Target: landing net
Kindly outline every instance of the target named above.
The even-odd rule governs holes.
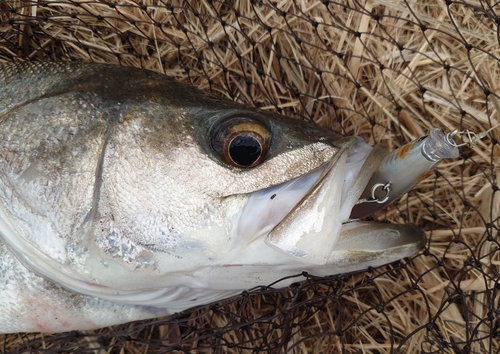
[[[287,0],[277,1],[156,0],[134,1],[0,0],[0,61],[88,61],[140,67],[161,72],[208,92],[267,110],[310,121],[345,135],[359,135],[371,144],[383,144],[392,150],[409,141],[426,135],[432,127],[480,133],[495,127],[500,122],[500,5],[486,0],[459,1],[445,0],[398,1],[394,0],[341,1]],[[154,352],[201,353],[500,353],[500,142],[500,128],[494,128],[473,146],[462,146],[460,159],[442,161],[435,173],[394,204],[370,219],[394,223],[414,223],[426,231],[428,238],[426,249],[415,257],[364,272],[321,279],[298,273],[294,286],[281,292],[265,286],[247,291],[231,299],[163,319],[139,322],[88,332],[72,332],[52,335],[32,334],[0,335],[0,351],[11,353],[39,352],[102,353],[143,353]]]

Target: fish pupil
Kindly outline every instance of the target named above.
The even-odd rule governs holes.
[[[239,135],[232,140],[229,146],[229,154],[232,160],[237,164],[241,166],[249,166],[253,164],[260,156],[262,151],[260,143],[253,137],[248,135]]]

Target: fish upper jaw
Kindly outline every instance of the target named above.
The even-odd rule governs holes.
[[[265,240],[266,244],[303,262],[318,264],[325,264],[337,240],[342,222],[341,207],[343,186],[346,167],[347,155],[345,150],[340,152],[323,167],[321,175],[316,184],[282,221],[269,233]]]

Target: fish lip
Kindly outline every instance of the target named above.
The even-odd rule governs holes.
[[[264,236],[268,234],[278,225],[304,200],[308,198],[310,194],[316,187],[321,180],[326,176],[330,166],[332,158],[310,171],[283,183],[250,193],[240,216],[236,232],[239,238],[247,243]]]
[[[315,184],[306,192],[300,202],[293,207],[283,220],[275,226],[265,239],[265,243],[276,250],[287,254],[302,262],[317,264],[325,264],[337,240],[342,224],[340,211],[347,158],[347,154],[350,146],[344,146],[337,154],[323,165],[321,173]]]
[[[423,248],[427,241],[424,231],[412,224],[399,224],[375,223],[360,221],[353,221],[345,223],[342,232],[343,236],[335,248],[336,251],[349,250],[370,253],[384,251],[389,253],[391,249],[412,248],[418,250]],[[365,238],[378,239],[377,242],[367,243]],[[383,238],[378,236],[380,229],[385,235]],[[376,245],[379,247],[374,247]]]

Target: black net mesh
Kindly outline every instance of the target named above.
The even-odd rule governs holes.
[[[309,120],[345,135],[360,135],[371,144],[380,143],[392,149],[427,133],[431,127],[488,133],[473,146],[461,147],[461,158],[440,163],[438,170],[407,195],[372,218],[394,223],[414,222],[428,233],[427,248],[415,257],[361,273],[319,279],[299,273],[294,287],[279,291],[269,287],[250,289],[237,297],[160,320],[138,322],[89,332],[73,332],[53,335],[31,334],[0,335],[2,352],[53,352],[144,353],[148,352],[231,353],[500,353],[500,218],[500,172],[499,115],[500,49],[500,5],[486,0],[468,1],[326,1],[292,0],[274,1],[156,0],[134,1],[0,0],[0,61],[49,61],[73,60],[112,63],[159,71],[207,91],[267,110],[274,110],[293,117]]]

